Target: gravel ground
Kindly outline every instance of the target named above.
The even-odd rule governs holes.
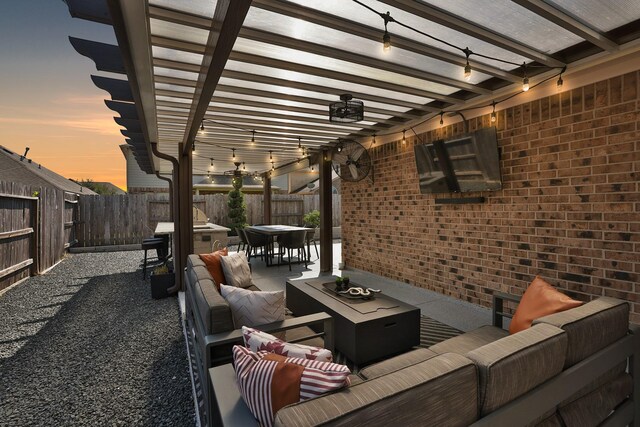
[[[195,418],[188,362],[176,298],[151,299],[149,284],[141,279],[142,251],[71,255],[46,275],[31,278],[0,295],[0,426],[146,425],[194,426]]]

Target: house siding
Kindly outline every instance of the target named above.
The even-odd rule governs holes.
[[[420,194],[413,147],[417,138],[408,138],[406,146],[397,141],[370,149],[375,171],[375,182],[342,183],[342,227],[343,260],[347,266],[367,271],[484,306],[490,306],[494,290],[521,295],[535,275],[539,275],[573,297],[585,301],[604,295],[627,300],[632,306],[631,320],[640,324],[640,168],[639,75],[637,71],[498,111],[497,129],[503,189],[495,192],[429,195]],[[463,133],[463,124],[457,123],[418,135],[425,143]],[[435,198],[485,196],[486,203],[459,205],[435,204]],[[468,121],[470,131],[491,125],[489,114]]]

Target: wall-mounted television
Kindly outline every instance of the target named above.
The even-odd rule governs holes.
[[[438,140],[430,144],[415,145],[415,156],[419,179],[420,192],[424,194],[438,193],[484,191],[493,191],[502,189],[496,128],[489,127],[449,140]]]

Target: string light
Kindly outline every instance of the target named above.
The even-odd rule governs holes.
[[[556,86],[558,91],[561,91],[563,87],[563,82],[562,75],[566,70],[566,65],[561,71],[558,78]]]
[[[495,123],[497,119],[496,113],[495,110],[496,103],[494,100],[492,103],[493,110],[490,116],[490,119],[491,123]]]
[[[204,122],[204,118],[201,122],[200,131],[203,132],[205,131]]]
[[[242,162],[243,168],[243,170],[246,170],[245,162]]]
[[[195,153],[196,151],[196,147],[195,140],[192,144],[192,152]]]
[[[383,40],[383,52],[387,53],[390,51],[391,47],[391,39],[390,35],[387,30],[387,26],[388,22],[393,22],[393,18],[391,18],[390,13],[388,10],[386,14],[381,14],[382,19],[383,17],[384,22],[384,26],[385,28],[382,40]]]
[[[311,165],[311,171],[314,171],[314,165]]]
[[[472,53],[472,51],[467,47],[462,51],[465,53],[466,57],[466,64],[464,68],[464,72],[463,76],[466,81],[470,81],[471,77],[471,72],[472,70],[469,61],[469,57]]]
[[[405,145],[406,143],[406,130],[404,129],[403,128],[402,144]]]
[[[373,134],[372,145],[375,145],[376,141],[376,135],[375,133]]]
[[[232,148],[232,159],[234,160],[236,159],[235,150],[236,149]]]
[[[275,170],[275,164],[272,160],[271,164],[272,166],[272,170]]]
[[[440,126],[443,126],[444,123],[443,119],[444,113],[442,110],[439,114],[440,116],[440,120],[439,122]]]
[[[253,130],[252,129],[251,145],[255,145],[255,132],[257,131]]]
[[[301,144],[301,137],[298,137],[298,149],[301,151],[303,151],[303,148]]]
[[[343,142],[339,141],[337,147],[337,152],[339,153],[341,152],[343,148],[342,143]]]
[[[270,161],[271,160],[273,160],[272,152],[270,149],[269,154]]]
[[[212,157],[210,160],[210,167],[212,171],[214,167],[213,161],[214,163],[214,159]]]
[[[526,63],[523,62],[524,75],[523,80],[522,89],[524,92],[528,91],[530,87],[529,84],[529,80],[527,74],[527,67]]]

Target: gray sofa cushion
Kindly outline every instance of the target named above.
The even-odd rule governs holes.
[[[566,332],[551,325],[541,324],[481,347],[467,354],[468,358],[475,362],[479,372],[479,399],[481,416],[487,415],[505,404],[527,392],[562,371],[567,344]]]
[[[478,348],[509,335],[508,331],[492,326],[484,326],[474,330],[446,340],[432,346],[428,348],[438,354],[448,353],[449,352],[463,355]]]
[[[409,425],[432,426],[467,426],[477,420],[477,376],[476,369],[472,362],[462,356],[454,354],[447,354],[434,357],[426,361],[400,370],[393,373],[352,386],[341,391],[288,406],[277,412],[275,422],[275,426],[340,426],[373,425],[400,426]]]
[[[587,427],[600,425],[615,408],[628,396],[633,392],[633,380],[629,374],[623,373],[613,380],[601,386],[584,396],[566,405],[560,407],[558,411],[566,427]]]
[[[406,367],[411,366],[429,359],[438,355],[438,354],[430,350],[422,348],[419,348],[375,364],[362,369],[359,373],[360,376],[365,379],[371,379],[379,377]]]
[[[628,332],[629,316],[629,306],[627,302],[611,298],[601,297],[579,307],[562,312],[536,319],[533,324],[544,323],[556,326],[566,331],[568,340],[568,344],[565,369],[577,363],[621,338]]]
[[[232,314],[229,306],[222,296],[218,292],[211,276],[201,260],[197,255],[189,255],[187,265],[187,275],[189,283],[187,286],[187,292],[191,293],[195,301],[195,305],[194,309],[203,321],[204,326],[207,335],[217,333],[229,331],[234,329]]]

